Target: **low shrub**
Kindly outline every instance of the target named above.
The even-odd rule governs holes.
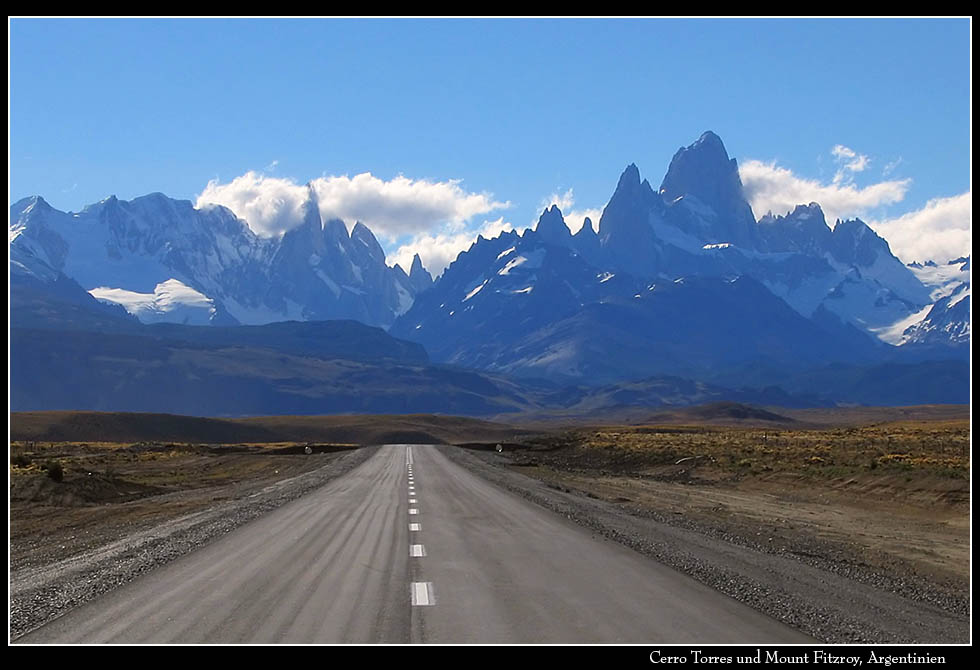
[[[29,467],[32,463],[32,459],[25,454],[19,453],[21,454],[13,454],[11,457],[11,465],[18,467]]]
[[[59,461],[51,461],[46,463],[44,467],[49,478],[56,482],[62,482],[64,478],[64,472],[63,467]]]

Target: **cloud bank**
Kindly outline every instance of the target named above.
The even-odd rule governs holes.
[[[932,260],[942,263],[971,253],[972,193],[967,192],[956,196],[930,200],[923,208],[892,219],[869,222],[869,226],[888,241],[893,253],[906,262]]]
[[[874,208],[899,202],[904,198],[911,183],[910,179],[882,181],[865,187],[859,187],[843,177],[840,169],[831,184],[823,184],[818,181],[797,176],[790,170],[779,166],[774,162],[748,160],[740,165],[739,172],[746,195],[756,216],[760,217],[770,211],[777,215],[790,212],[796,205],[817,202],[822,208],[831,227],[836,220],[864,216]],[[863,170],[866,165],[866,157],[857,157],[864,160],[851,159],[851,163]],[[844,166],[843,171],[860,171]]]
[[[911,179],[884,180],[861,188],[854,183],[854,175],[866,170],[873,159],[839,143],[830,152],[838,167],[830,184],[802,177],[775,163],[749,159],[740,165],[740,175],[746,195],[757,217],[769,212],[784,214],[792,210],[796,205],[816,202],[821,205],[830,226],[838,219],[861,217],[879,234],[888,241],[893,253],[906,262],[931,260],[943,262],[969,254],[971,247],[972,200],[970,192],[950,197],[932,199],[921,209],[890,218],[880,217],[869,219],[869,213],[879,208],[902,202],[911,184]],[[882,174],[887,178],[903,161],[898,158],[884,166]]]
[[[251,171],[224,184],[212,179],[197,198],[196,207],[203,207],[213,204],[226,206],[246,222],[255,233],[264,237],[277,236],[301,223],[304,203],[315,193],[322,220],[341,219],[351,228],[356,221],[364,222],[376,235],[392,241],[406,235],[417,234],[447,223],[460,224],[476,216],[509,207],[511,203],[495,201],[490,194],[466,192],[457,180],[438,182],[410,179],[402,176],[386,181],[366,172],[355,176],[335,176],[318,178],[305,185],[297,184],[293,179],[274,177]]]
[[[288,179],[274,178],[250,171],[226,184],[219,184],[217,180],[210,181],[197,199],[195,206],[200,209],[211,205],[225,206],[246,222],[254,233],[262,237],[276,236],[298,225],[303,219],[303,207],[310,196],[309,189]]]

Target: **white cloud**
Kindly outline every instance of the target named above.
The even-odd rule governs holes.
[[[895,171],[903,162],[903,158],[901,156],[896,159],[888,163],[883,167],[882,174],[885,177],[887,177]]]
[[[437,182],[414,180],[401,176],[386,182],[366,172],[355,176],[334,176],[317,178],[308,185],[300,185],[291,179],[272,177],[251,171],[224,185],[213,179],[196,200],[198,207],[214,204],[224,205],[245,221],[257,234],[268,237],[280,234],[301,223],[304,203],[308,200],[311,188],[316,195],[323,220],[341,218],[350,228],[357,221],[364,223],[379,237],[394,240],[405,235],[441,229],[448,224],[457,228],[472,217],[511,206],[509,202],[494,201],[488,193],[469,193],[461,188],[459,180]]]
[[[869,222],[869,226],[888,241],[893,253],[906,262],[933,260],[940,263],[970,254],[971,248],[972,198],[971,191],[956,196],[929,200],[923,208],[892,219]]]
[[[591,219],[594,229],[597,228],[602,209],[574,209],[575,202],[573,189],[569,188],[564,194],[555,192],[541,202],[541,210],[548,208],[552,205],[557,205],[562,214],[564,219],[572,234],[576,233],[582,228],[587,217]],[[534,219],[534,226],[537,226],[537,219]]]
[[[740,174],[746,194],[757,217],[769,211],[780,214],[790,211],[798,204],[820,203],[829,225],[834,226],[835,220],[861,216],[879,234],[888,241],[893,253],[906,262],[931,260],[943,262],[971,253],[972,196],[970,192],[955,196],[930,200],[922,209],[887,219],[877,209],[903,201],[911,184],[911,179],[887,180],[860,187],[853,183],[853,174],[866,170],[870,162],[869,158],[844,145],[836,145],[831,151],[838,165],[837,173],[829,184],[801,177],[773,162],[749,160],[740,165]],[[903,162],[901,157],[884,165],[883,176],[887,177]],[[873,212],[878,215],[874,218],[868,218]]]
[[[870,162],[868,156],[856,152],[848,147],[838,144],[833,147],[831,153],[835,158],[838,164],[838,169],[833,180],[834,184],[849,183],[853,178],[854,173],[861,172],[865,170]]]
[[[201,208],[211,204],[223,205],[247,222],[250,228],[259,236],[270,237],[280,234],[296,226],[302,221],[304,204],[309,198],[309,189],[288,179],[268,177],[252,170],[226,184],[219,184],[217,179],[210,181],[197,199],[196,207]]]
[[[493,221],[487,221],[477,230],[460,231],[445,230],[441,232],[425,232],[417,234],[408,242],[401,246],[388,256],[388,265],[398,264],[407,272],[410,267],[414,254],[419,254],[425,268],[435,277],[441,274],[448,265],[456,259],[460,252],[468,249],[476,240],[478,235],[488,238],[494,238],[503,232],[514,230],[514,226],[501,217]]]
[[[353,177],[327,177],[316,179],[312,183],[318,197],[321,213],[324,219],[341,218],[350,225],[355,221],[361,221],[377,235],[393,240],[407,234],[416,234],[432,230],[445,223],[459,225],[475,216],[510,207],[510,203],[494,201],[489,193],[468,193],[461,188],[459,180],[432,182],[425,180],[414,180],[401,176],[389,181],[384,181],[367,172]]]
[[[874,208],[899,202],[903,199],[911,183],[910,179],[883,181],[861,188],[852,183],[842,183],[837,180],[829,184],[797,176],[791,170],[777,166],[775,162],[748,160],[740,164],[739,173],[748,199],[757,218],[770,211],[776,214],[783,214],[792,210],[796,205],[817,202],[822,207],[829,225],[833,226],[835,220],[865,215]],[[867,163],[860,164],[862,171]],[[848,151],[846,147],[839,147]]]

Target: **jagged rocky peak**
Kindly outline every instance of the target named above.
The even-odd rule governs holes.
[[[803,205],[804,204],[797,205],[791,213],[794,218],[801,220],[811,219],[817,216],[825,226],[824,214],[819,204],[815,202],[810,202],[809,204]]]
[[[703,202],[718,209],[718,205],[725,205],[734,197],[744,197],[735,159],[730,158],[721,139],[713,132],[707,131],[695,142],[689,146],[680,148],[674,155],[661,185],[661,191],[667,203],[686,195],[694,195]]]
[[[648,180],[645,179],[641,181],[639,170],[635,163],[632,163],[625,168],[620,177],[615,191],[610,201],[611,204],[614,200],[626,200],[636,202],[641,202],[648,205],[653,203],[655,199],[653,190]]]
[[[333,218],[323,222],[323,234],[324,238],[332,241],[349,240],[349,234],[345,224],[340,218]]]
[[[823,210],[815,201],[807,205],[798,205],[789,213],[782,215],[774,215],[770,211],[759,220],[759,225],[766,226],[780,225],[785,226],[791,226],[795,228],[814,228],[815,230],[826,229],[830,235],[830,228],[827,224],[827,220],[824,216]]]
[[[317,230],[323,230],[323,222],[320,213],[318,196],[311,182],[306,185],[307,191],[307,198],[302,207],[303,217],[303,225],[309,225]]]
[[[664,202],[653,190],[648,181],[640,181],[639,171],[635,164],[629,164],[621,176],[615,191],[604,209],[600,219],[598,235],[603,251],[610,261],[625,271],[640,276],[655,274],[659,256],[659,242],[651,224],[663,218]]]
[[[11,215],[15,214],[20,215],[27,214],[32,212],[37,213],[44,211],[48,211],[54,209],[39,194],[22,199],[11,206]]]
[[[558,206],[553,204],[548,208],[544,210],[537,224],[536,230],[542,241],[549,244],[560,245],[566,244],[571,237],[571,233],[566,224]]]
[[[833,256],[841,262],[853,265],[869,266],[874,263],[880,253],[892,256],[888,243],[876,233],[860,219],[856,218],[851,220],[839,221],[833,230],[831,241]]]
[[[631,189],[640,184],[640,173],[636,163],[630,163],[624,170],[619,179],[616,190],[619,191],[622,189]]]
[[[622,228],[630,229],[639,224],[645,226],[649,221],[649,212],[662,210],[662,201],[658,198],[647,180],[641,182],[639,170],[635,164],[631,162],[620,176],[616,189],[606,206],[600,219],[599,232],[604,238]]]
[[[660,193],[665,203],[672,204],[682,199],[695,199],[697,203],[688,203],[695,215],[704,220],[700,222],[679,221],[678,225],[699,236],[706,242],[726,242],[752,247],[755,243],[755,219],[745,195],[738,171],[737,161],[729,156],[721,139],[713,132],[707,131],[694,143],[677,151],[672,159],[660,188]],[[705,206],[711,211],[711,215],[704,216],[703,211]]]
[[[812,202],[806,205],[798,205],[789,213],[784,216],[774,216],[771,212],[759,219],[758,232],[767,251],[780,252],[797,252],[820,255],[828,250],[832,233],[826,222],[823,211],[817,203]]]
[[[583,225],[573,236],[575,238],[584,238],[597,237],[597,234],[593,225],[593,223],[590,217],[585,217]]]
[[[420,292],[428,288],[432,285],[433,281],[431,274],[425,269],[418,253],[416,253],[413,258],[408,278],[415,291]]]
[[[358,220],[355,224],[351,232],[351,240],[362,243],[369,251],[372,257],[379,257],[383,260],[385,257],[384,251],[369,228]]]

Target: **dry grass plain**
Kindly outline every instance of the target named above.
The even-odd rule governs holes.
[[[504,451],[509,466],[557,487],[615,503],[628,514],[659,515],[680,522],[690,521],[777,551],[819,555],[836,553],[867,568],[920,577],[958,589],[967,589],[970,570],[970,420],[943,416],[937,419],[888,421],[832,427],[794,421],[774,426],[672,425],[644,425],[579,428]]]
[[[403,416],[279,417],[230,420],[91,413],[12,414],[10,454],[10,554],[12,570],[41,565],[82,553],[154,525],[256,491],[272,483],[308,471],[363,443],[413,442],[506,444],[498,463],[562,489],[612,502],[628,514],[657,516],[680,524],[691,521],[718,534],[759,544],[771,550],[825,556],[897,575],[912,575],[967,592],[970,567],[970,408],[897,408],[843,410],[836,415],[830,410],[788,412],[774,415],[725,406],[647,415],[651,421],[637,425],[581,426],[561,431],[559,425],[515,427],[457,417]],[[46,468],[56,461],[63,469],[63,481],[52,480]]]

